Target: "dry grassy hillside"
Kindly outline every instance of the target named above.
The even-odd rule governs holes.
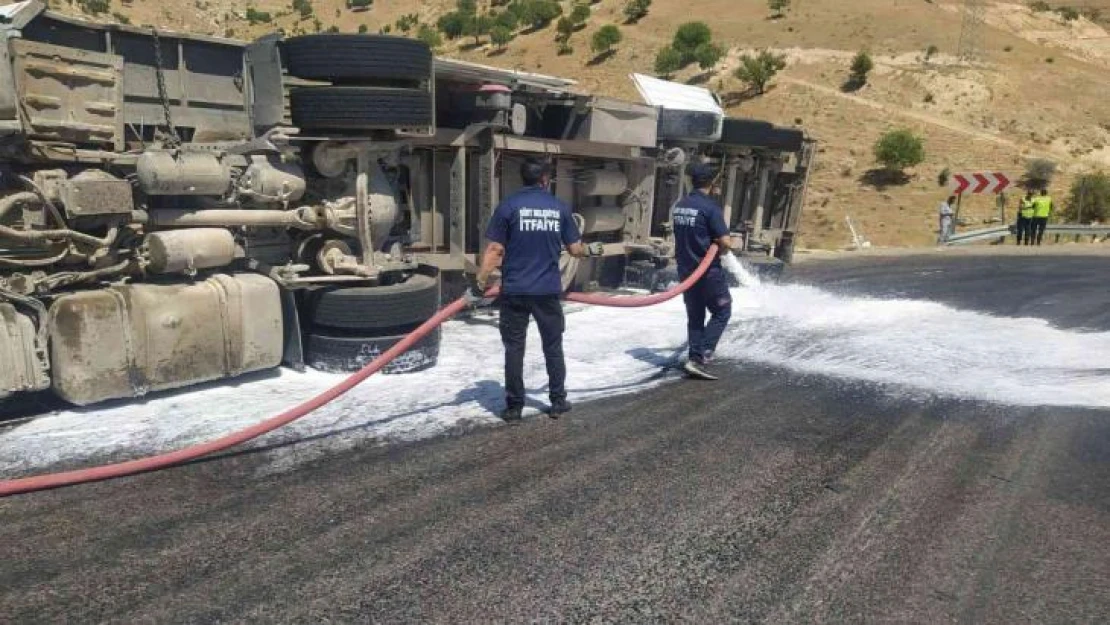
[[[1079,171],[1110,167],[1110,38],[1104,24],[1084,18],[1066,22],[1058,13],[1033,11],[1026,4],[989,2],[980,38],[982,61],[972,64],[956,60],[962,17],[960,2],[946,0],[795,0],[784,18],[771,20],[766,0],[654,0],[648,16],[635,25],[623,25],[622,9],[628,0],[599,0],[585,29],[573,36],[574,54],[557,55],[553,27],[516,37],[504,51],[495,51],[486,39],[476,48],[471,38],[445,43],[440,53],[497,65],[578,78],[584,90],[634,99],[628,72],[651,72],[655,53],[669,42],[677,25],[690,20],[704,20],[730,54],[708,74],[680,73],[678,79],[702,81],[725,96],[740,94],[744,87],[731,73],[743,51],[772,48],[786,55],[789,63],[764,96],[739,100],[730,108],[733,115],[764,118],[786,125],[800,125],[821,141],[819,163],[807,203],[803,244],[812,247],[838,247],[849,243],[845,215],[851,215],[875,246],[926,245],[934,239],[935,207],[947,192],[936,183],[941,170],[999,170],[1019,176],[1028,157],[1050,157],[1063,167],[1053,192],[1062,200],[1070,176]],[[287,0],[110,0],[110,11],[134,22],[247,39],[279,27],[289,34],[336,27],[350,33],[364,24],[370,33],[414,11],[427,24],[453,7],[453,0],[375,0],[368,11],[351,11],[344,0],[311,0],[312,16],[302,19]],[[872,145],[884,130],[905,126],[925,137],[927,156],[907,184],[878,188],[868,183],[867,172],[873,168]],[[593,64],[588,40],[599,27],[619,23],[625,37],[613,57]],[[850,94],[841,90],[853,54],[867,48],[877,64],[867,86]],[[991,198],[982,197],[965,202],[965,214],[978,223],[995,214]],[[1104,7],[1102,21],[1110,16],[1110,0],[1073,0],[1072,6]],[[53,7],[79,14],[82,0],[52,0]],[[247,8],[270,13],[271,22],[248,24]],[[933,45],[938,51],[927,59],[925,51]]]

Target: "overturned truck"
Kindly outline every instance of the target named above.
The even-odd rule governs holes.
[[[48,12],[39,1],[0,6],[0,363],[0,399],[47,390],[69,403],[84,405],[285,366],[347,372],[365,365],[434,313],[443,300],[455,297],[476,265],[485,224],[498,200],[521,186],[514,162],[530,154],[551,158],[556,172],[553,192],[573,205],[587,240],[605,243],[606,256],[564,265],[564,285],[572,289],[657,285],[670,260],[669,211],[686,186],[682,167],[694,158],[720,166],[722,195],[733,231],[743,234],[746,252],[768,264],[788,261],[814,150],[801,131],[663,105],[633,103],[575,93],[571,81],[436,58],[416,40],[372,35],[269,36],[250,43],[83,21]],[[390,365],[389,372],[417,371],[435,365],[440,338],[438,330]]]

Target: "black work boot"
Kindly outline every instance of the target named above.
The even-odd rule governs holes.
[[[557,419],[572,410],[572,406],[570,402],[564,398],[559,399],[552,399],[548,414],[550,418]]]
[[[522,408],[518,407],[506,407],[500,415],[501,419],[509,423],[516,423],[522,421]]]

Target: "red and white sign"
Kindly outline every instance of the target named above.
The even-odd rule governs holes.
[[[966,192],[975,194],[986,193],[1000,193],[1011,185],[1011,180],[1001,172],[974,172],[972,173],[960,173],[952,176],[952,184],[953,190],[957,195]]]

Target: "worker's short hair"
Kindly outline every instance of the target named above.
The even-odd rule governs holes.
[[[948,197],[948,203],[951,203],[957,200],[957,197],[954,195]]]
[[[520,169],[520,173],[523,183],[527,186],[533,186],[539,184],[544,177],[550,174],[551,169],[549,164],[546,160],[534,157],[528,157],[522,163]]]

